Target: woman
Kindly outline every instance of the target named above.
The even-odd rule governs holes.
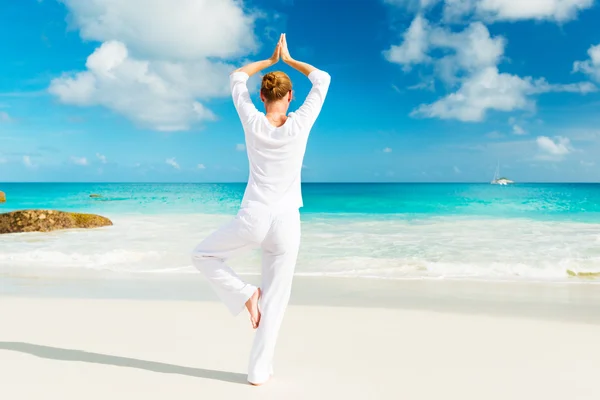
[[[272,362],[277,336],[290,295],[294,270],[300,243],[301,171],[309,133],[320,112],[330,84],[330,75],[310,65],[293,59],[290,55],[285,34],[282,34],[271,59],[250,63],[230,74],[230,83],[234,104],[243,125],[249,161],[250,176],[240,210],[236,218],[205,239],[193,252],[193,263],[207,277],[215,291],[234,315],[239,314],[245,306],[249,312],[253,328],[257,330],[250,357],[248,382],[253,385],[261,385],[269,379],[273,372]],[[295,112],[287,114],[292,97],[292,83],[284,72],[271,72],[263,76],[260,97],[265,106],[266,114],[258,111],[252,102],[246,84],[249,77],[277,63],[280,59],[307,76],[312,83],[312,88],[302,106]],[[226,263],[229,257],[256,246],[262,247],[262,283],[260,289],[242,280]]]

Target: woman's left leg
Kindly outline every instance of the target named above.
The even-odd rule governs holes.
[[[241,279],[230,266],[226,264],[227,260],[233,256],[251,250],[252,247],[257,245],[258,240],[252,240],[253,231],[246,218],[241,218],[239,214],[235,219],[226,224],[209,236],[194,249],[192,256],[192,261],[195,267],[205,275],[214,290],[233,315],[237,315],[243,310],[248,299],[256,292],[257,288]]]

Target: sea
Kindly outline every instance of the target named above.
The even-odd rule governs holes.
[[[504,186],[486,184],[402,183],[395,184],[305,183],[303,187],[304,205],[302,209],[302,244],[295,275],[374,279],[430,279],[567,282],[591,284],[600,283],[600,184],[519,184]],[[237,213],[246,184],[106,183],[0,183],[0,189],[6,193],[7,202],[0,205],[0,213],[24,209],[50,209],[101,214],[111,219],[115,225],[98,229],[0,235],[0,272],[5,274],[92,271],[105,271],[114,274],[197,274],[190,261],[190,254],[194,246]],[[258,249],[230,262],[241,275],[255,275],[260,273],[260,253]],[[91,198],[89,194],[100,194],[101,198]]]

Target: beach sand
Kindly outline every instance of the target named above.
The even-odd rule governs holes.
[[[520,306],[497,295],[494,299],[470,296],[462,285],[447,283],[365,283],[337,280],[336,296],[323,297],[321,289],[326,283],[301,279],[285,318],[277,348],[274,378],[266,386],[256,388],[246,384],[246,366],[253,334],[246,314],[234,319],[209,294],[207,300],[162,298],[150,300],[95,296],[90,282],[69,281],[71,287],[88,288],[89,297],[45,295],[41,287],[58,286],[34,280],[21,288],[34,286],[41,296],[33,296],[26,290],[8,290],[10,279],[5,277],[0,299],[0,398],[12,400],[55,399],[365,399],[545,399],[600,399],[600,359],[598,307],[595,301],[596,285],[575,288],[555,287],[553,292],[570,293],[545,302],[533,302],[522,293],[542,293],[550,288],[542,286],[490,285],[513,294]],[[130,292],[152,290],[152,283],[129,281]],[[356,298],[359,290],[371,290],[380,286],[379,296]],[[588,309],[573,299],[588,298]],[[118,287],[114,282],[104,281],[105,286]],[[493,292],[472,284],[478,291]],[[389,292],[393,286],[404,291]]]

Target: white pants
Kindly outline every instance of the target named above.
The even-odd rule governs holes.
[[[249,364],[248,381],[252,383],[265,383],[273,372],[272,361],[277,337],[290,296],[294,271],[300,243],[300,216],[298,210],[275,214],[263,206],[253,206],[241,210],[235,218],[215,232],[198,245],[192,255],[194,265],[205,275],[220,298],[229,309],[232,314],[237,315],[245,308],[245,303],[258,288],[243,281],[226,263],[227,259],[259,245],[262,249],[262,279],[261,288],[262,294],[259,303],[261,318],[254,341]]]

